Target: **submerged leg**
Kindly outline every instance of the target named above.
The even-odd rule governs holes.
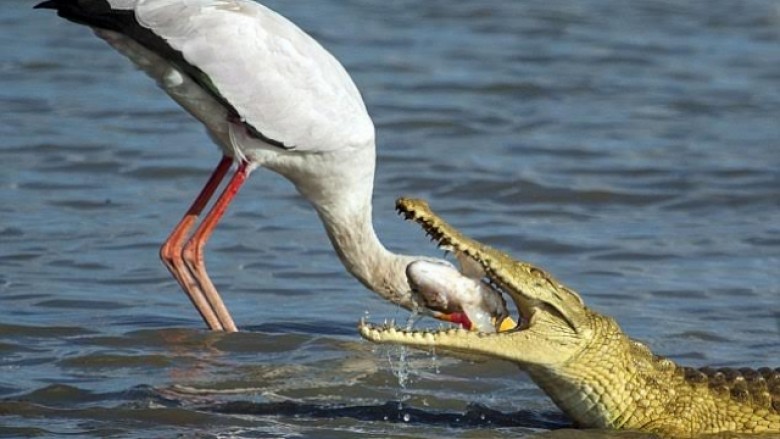
[[[182,256],[199,286],[218,318],[223,330],[230,332],[236,332],[237,328],[206,271],[203,251],[206,243],[231,202],[249,175],[249,168],[247,162],[242,162],[229,182],[206,216],[183,248]]]
[[[231,165],[232,159],[224,155],[196,199],[166,240],[160,250],[160,258],[188,296],[208,326],[212,330],[223,330],[224,328],[213,308],[203,293],[199,285],[195,280],[184,262],[182,255],[184,244],[190,230],[225,176]]]

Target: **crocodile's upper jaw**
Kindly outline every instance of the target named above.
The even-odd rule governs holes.
[[[528,264],[520,263],[503,253],[464,236],[432,212],[425,201],[400,198],[397,203],[398,210],[409,219],[416,221],[442,246],[471,258],[483,268],[487,279],[493,288],[510,296],[521,316],[519,326],[513,330],[494,334],[488,334],[456,329],[437,331],[416,331],[384,326],[380,327],[361,321],[359,328],[361,335],[372,342],[381,343],[401,344],[423,348],[427,347],[483,354],[515,362],[522,366],[554,367],[567,361],[587,346],[591,330],[589,312],[577,294],[567,289],[541,270]]]

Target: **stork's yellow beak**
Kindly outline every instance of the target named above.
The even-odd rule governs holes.
[[[463,328],[471,330],[476,330],[464,312],[443,313],[436,312],[433,316],[440,320],[461,325]],[[496,332],[505,332],[513,329],[517,326],[517,322],[511,317],[507,315],[501,322]]]
[[[513,329],[517,326],[517,322],[511,317],[507,315],[501,322],[497,331],[498,332],[505,332]]]

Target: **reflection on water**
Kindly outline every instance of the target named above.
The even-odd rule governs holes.
[[[0,436],[181,437],[534,437],[565,438],[646,437],[637,434],[575,431],[541,391],[513,366],[493,361],[471,362],[409,351],[410,381],[401,389],[387,358],[397,361],[398,349],[370,346],[357,338],[354,322],[367,310],[373,319],[405,319],[407,314],[379,301],[343,272],[314,214],[285,181],[266,172],[257,172],[209,245],[209,270],[244,332],[228,336],[203,333],[198,317],[156,258],[158,247],[219,158],[201,129],[130,65],[87,31],[15,1],[0,12],[0,82],[0,319]],[[777,268],[780,264],[780,87],[780,10],[774,1],[681,3],[656,1],[512,2],[322,1],[314,2],[267,2],[314,34],[343,61],[360,86],[378,128],[379,154],[375,215],[380,235],[395,251],[436,254],[418,230],[392,214],[393,198],[403,195],[421,196],[466,233],[546,268],[580,292],[593,307],[616,317],[627,332],[686,365],[780,366],[780,319]]]

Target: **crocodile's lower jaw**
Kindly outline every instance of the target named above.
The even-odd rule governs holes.
[[[358,329],[362,337],[370,341],[377,343],[392,343],[396,344],[404,340],[403,344],[413,344],[420,347],[429,345],[434,346],[443,337],[463,337],[479,334],[479,338],[488,335],[460,328],[453,328],[445,330],[430,331],[420,330],[405,330],[395,326],[385,325],[381,327],[361,319],[358,325]]]

